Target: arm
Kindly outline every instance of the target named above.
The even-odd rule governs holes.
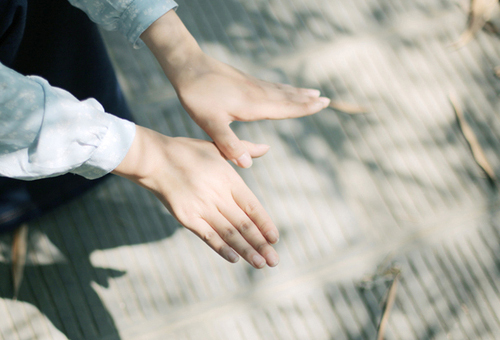
[[[136,48],[144,41],[154,54],[177,92],[183,106],[193,119],[213,140],[225,156],[241,167],[251,167],[252,160],[248,151],[228,125],[233,121],[251,121],[265,119],[284,119],[304,116],[313,114],[328,106],[330,100],[324,97],[320,98],[320,91],[313,89],[300,89],[287,85],[270,83],[249,76],[204,54],[192,36],[172,9],[178,5],[172,0],[145,0],[141,1],[127,0],[118,1],[108,0],[68,0],[74,5],[85,11],[93,21],[108,29],[119,29]]]
[[[270,245],[278,240],[278,231],[258,201],[234,170],[224,159],[213,143],[188,139],[166,137],[117,118],[104,112],[101,106],[95,100],[79,101],[65,91],[52,87],[40,77],[25,77],[0,64],[0,105],[5,108],[0,119],[0,175],[27,180],[55,176],[69,172],[79,174],[90,179],[99,177],[114,169],[114,173],[125,177],[151,190],[165,205],[182,224],[199,236],[222,256],[232,262],[238,261],[238,253],[258,269],[266,265],[275,266],[279,257]],[[262,156],[268,147],[245,143],[252,157]]]
[[[193,37],[173,10],[158,18],[140,37],[154,54],[174,87],[184,107],[193,119],[212,139],[225,156],[241,167],[251,167],[252,161],[248,151],[228,125],[233,121],[251,121],[265,119],[281,119],[299,117],[313,114],[328,106],[330,100],[320,96],[319,90],[301,89],[287,85],[270,83],[249,76],[204,54]]]
[[[278,256],[269,243],[277,243],[278,231],[261,205],[236,172],[222,156],[213,143],[191,139],[167,137],[106,113],[95,100],[79,101],[66,91],[52,87],[44,80],[38,77],[25,77],[0,64],[0,176],[29,180],[55,176],[70,172],[92,179],[102,176],[114,169],[113,173],[127,178],[152,191],[182,224],[201,238],[224,258],[231,262],[237,262],[239,254],[256,268],[262,268],[266,263],[272,267],[278,263]],[[257,145],[246,142],[245,146],[253,157],[259,157],[267,152],[269,146]]]
[[[80,101],[64,90],[50,86],[48,82],[39,77],[26,77],[0,64],[0,175],[13,178],[28,180],[55,176],[70,172],[92,179],[100,177],[114,169],[122,160],[132,143],[135,132],[135,125],[104,112],[102,106],[93,99]]]

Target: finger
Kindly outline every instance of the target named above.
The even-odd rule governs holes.
[[[319,90],[315,89],[305,88],[301,88],[295,87],[291,85],[283,83],[279,83],[265,82],[269,85],[275,88],[289,92],[291,92],[300,93],[307,96],[312,97],[318,98],[319,97],[321,92]],[[257,80],[259,79],[255,78],[253,78]],[[263,82],[265,81],[259,80]]]
[[[240,207],[259,229],[262,235],[272,244],[276,244],[279,240],[279,233],[277,228],[266,211],[250,189],[243,183],[232,191],[235,203]]]
[[[285,89],[287,93],[293,95],[299,95],[303,96],[307,98],[319,98],[321,93],[319,90],[315,89],[300,88],[294,87],[290,85],[285,85],[281,84],[284,91]]]
[[[267,119],[281,119],[296,118],[311,115],[316,113],[327,107],[331,100],[325,97],[313,98],[309,97],[306,101],[293,96],[286,99],[275,101],[266,101],[257,103],[250,108],[252,112],[259,112],[259,117],[264,117]]]
[[[204,129],[213,140],[219,149],[224,155],[228,159],[238,166],[245,168],[249,168],[252,164],[252,158],[244,143],[239,140],[232,130],[229,125],[224,122],[219,121]]]
[[[245,239],[242,235],[221,213],[217,211],[206,217],[207,222],[218,234],[222,239],[226,243],[239,254],[249,263],[256,268],[260,268],[265,267],[266,261]]]
[[[266,97],[269,101],[280,102],[286,100],[288,100],[299,103],[305,103],[316,97],[313,95],[306,89],[302,89],[294,87],[290,85],[282,84],[275,84],[266,82],[262,87],[266,93]]]
[[[270,146],[265,144],[255,144],[244,140],[240,141],[244,144],[249,153],[252,158],[257,158],[262,156],[268,152],[270,148]]]
[[[279,263],[279,259],[278,255],[274,249],[263,236],[260,230],[244,211],[235,203],[227,205],[223,208],[219,208],[224,217],[236,228],[245,239],[266,261],[269,266],[274,267]]]
[[[317,98],[319,98],[321,94],[321,92],[319,90],[315,89],[309,89],[301,88],[300,91],[305,94],[312,97]]]
[[[232,263],[238,262],[239,258],[238,254],[223,240],[220,236],[206,221],[202,219],[198,219],[193,225],[185,226],[201,239],[223,258]]]

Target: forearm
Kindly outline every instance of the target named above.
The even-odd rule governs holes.
[[[154,54],[177,92],[180,102],[191,117],[213,140],[225,157],[241,167],[248,168],[253,164],[249,152],[229,126],[232,121],[252,121],[264,119],[280,119],[295,118],[313,114],[328,106],[330,99],[320,96],[320,91],[313,89],[303,89],[281,84],[275,84],[257,79],[242,72],[205,54],[174,11],[170,11],[159,18],[140,36]]]
[[[193,66],[196,66],[197,70],[203,65],[203,60],[206,56],[194,38],[177,15],[175,11],[169,11],[153,23],[141,36],[142,39],[155,56],[169,79],[175,88],[182,80],[182,78],[189,77],[189,70],[195,71]]]
[[[0,64],[0,107],[2,108],[0,116],[0,176],[28,180],[55,176],[70,172],[92,179],[104,176],[121,162],[131,144],[135,131],[134,125],[104,112],[102,106],[93,99],[80,101],[66,91],[50,86],[48,82],[39,77],[26,77]]]

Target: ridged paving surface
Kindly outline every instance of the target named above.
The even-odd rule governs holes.
[[[500,339],[500,200],[471,155],[447,96],[454,92],[495,171],[500,176],[500,134],[499,103],[500,82],[492,71],[500,62],[500,39],[482,32],[459,52],[449,48],[466,26],[466,14],[459,2],[448,0],[269,0],[192,0],[179,2],[178,13],[206,52],[249,73],[268,80],[321,89],[322,93],[337,100],[367,106],[368,114],[350,115],[327,109],[311,117],[284,121],[231,124],[241,138],[271,145],[271,151],[248,170],[237,170],[263,203],[280,230],[281,239],[276,248],[282,260],[278,268],[257,270],[244,263],[228,264],[174,220],[151,194],[121,178],[112,178],[83,197],[30,224],[28,263],[18,302],[13,300],[10,284],[10,235],[0,235],[0,339],[211,339],[215,340],[292,339],[375,339],[385,296],[391,282],[390,267],[402,270],[395,303],[391,311],[385,339]],[[169,135],[207,138],[183,110],[171,86],[147,49],[135,50],[116,32],[105,32],[105,38],[138,123]]]

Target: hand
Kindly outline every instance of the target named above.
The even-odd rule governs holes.
[[[141,36],[158,60],[177,92],[181,103],[193,119],[213,140],[225,156],[239,166],[250,167],[253,159],[245,146],[230,128],[229,124],[234,121],[252,121],[264,119],[283,119],[300,117],[313,114],[328,106],[330,99],[320,96],[319,90],[295,88],[289,85],[271,83],[254,78],[210,57],[203,53],[196,42],[175,13],[171,11],[164,15],[149,27]]]
[[[188,75],[184,75],[175,85],[181,102],[194,121],[210,136],[225,156],[239,166],[246,168],[252,166],[252,159],[248,151],[230,127],[230,123],[234,121],[252,121],[266,119],[283,119],[300,117],[313,114],[328,106],[330,100],[326,98],[320,98],[320,91],[312,89],[300,89],[288,85],[271,83],[254,78],[239,71],[230,66],[204,55],[196,64],[196,71],[191,70]]]
[[[278,230],[260,203],[233,168],[223,157],[215,145],[211,142],[186,138],[171,138],[142,127],[137,126],[136,136],[132,145],[124,160],[113,172],[129,179],[152,191],[182,225],[193,232],[224,258],[233,263],[238,261],[240,255],[255,268],[263,268],[266,264],[272,267],[278,264],[279,258],[271,244],[278,242]],[[260,157],[268,151],[268,146],[242,142],[252,157]]]

